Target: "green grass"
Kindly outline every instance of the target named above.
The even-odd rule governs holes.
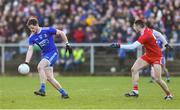
[[[180,108],[180,77],[172,77],[172,80],[170,84],[168,84],[173,92],[174,96],[174,100],[166,101],[163,99],[165,95],[158,85],[149,82],[149,77],[140,77],[140,98],[128,98],[124,96],[124,93],[130,91],[132,86],[131,83],[131,78],[129,77],[71,77],[57,77],[58,81],[60,81],[65,89],[67,90],[70,95],[71,99],[65,100],[61,99],[59,94],[48,82],[47,87],[47,97],[34,96],[33,91],[39,89],[39,79],[37,76],[33,77],[10,77],[6,76],[4,77],[0,76],[0,109],[4,108],[8,109],[12,108],[16,109],[25,108],[27,109],[38,108],[46,109],[51,108],[67,108],[65,109],[73,108],[77,109],[82,108],[90,108],[88,109],[95,108],[99,109],[102,108],[107,108],[111,109],[116,108],[130,108],[128,109],[135,108],[162,108],[160,109]]]

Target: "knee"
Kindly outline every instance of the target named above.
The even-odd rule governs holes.
[[[45,68],[43,66],[39,65],[37,67],[38,71],[43,70]]]
[[[54,78],[50,76],[47,76],[47,80],[51,82]]]
[[[160,78],[155,77],[155,79],[154,79],[156,83],[160,83],[162,79]]]
[[[131,73],[133,73],[137,72],[137,71],[133,66],[131,69]]]

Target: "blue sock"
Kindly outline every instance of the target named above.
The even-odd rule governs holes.
[[[46,92],[45,91],[45,83],[41,83],[40,91]]]
[[[64,89],[62,88],[58,90],[62,95],[68,95]]]

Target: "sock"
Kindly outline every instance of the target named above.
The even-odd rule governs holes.
[[[136,81],[133,86],[133,90],[137,95],[138,93],[138,83]]]
[[[45,91],[45,83],[41,83],[40,91],[46,92]]]
[[[58,90],[62,95],[68,95],[64,89],[62,88]]]
[[[154,81],[156,79],[153,77],[151,77],[152,81]]]
[[[170,92],[166,92],[167,97],[168,96],[172,94]]]
[[[170,77],[168,76],[167,75],[166,80],[170,80]]]

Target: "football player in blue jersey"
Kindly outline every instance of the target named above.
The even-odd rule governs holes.
[[[51,27],[40,27],[38,23],[38,19],[35,17],[30,17],[27,23],[27,25],[31,32],[31,34],[29,37],[29,45],[28,50],[26,56],[25,63],[28,64],[29,64],[30,61],[33,54],[33,46],[34,44],[38,45],[41,49],[42,53],[42,58],[37,67],[40,79],[40,88],[39,90],[34,92],[34,94],[41,96],[45,96],[46,94],[45,89],[46,91],[46,81],[50,82],[59,92],[60,93],[62,98],[65,99],[69,98],[68,93],[64,90],[60,84],[54,77],[53,71],[53,67],[57,60],[58,60],[59,56],[58,50],[55,44],[53,36],[56,35],[62,37],[63,40],[66,45],[66,51],[68,51],[71,55],[72,53],[72,49],[68,41],[67,37],[64,32],[55,28]]]

